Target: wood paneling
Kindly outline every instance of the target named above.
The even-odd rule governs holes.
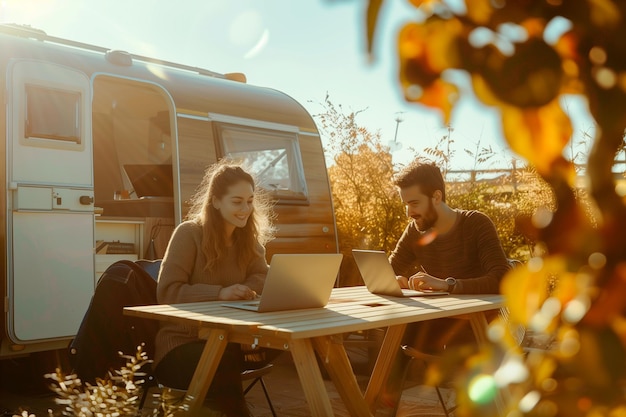
[[[178,118],[178,145],[180,172],[181,194],[181,201],[183,204],[183,219],[187,211],[185,202],[195,193],[197,188],[201,182],[206,168],[217,161],[216,150],[210,122],[206,121],[184,118]]]

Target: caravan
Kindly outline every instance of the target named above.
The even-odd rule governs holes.
[[[330,189],[320,135],[311,116],[293,98],[273,89],[247,85],[243,74],[223,74],[53,37],[32,28],[6,25],[0,27],[0,90],[5,108],[0,117],[2,175],[5,187],[0,194],[0,205],[3,215],[1,233],[3,321],[0,325],[0,357],[65,348],[78,329],[101,273],[117,259],[161,258],[173,229],[185,217],[189,199],[202,179],[205,168],[224,156],[247,162],[274,199],[278,230],[277,238],[268,245],[268,261],[273,253],[336,253],[338,246]]]

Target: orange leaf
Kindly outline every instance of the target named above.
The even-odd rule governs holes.
[[[377,22],[381,5],[382,7],[383,0],[369,0],[367,10],[366,28],[367,32],[367,50],[370,55],[372,55],[373,51],[374,36],[376,31]]]
[[[525,28],[529,37],[542,37],[545,29],[545,20],[542,18],[530,18],[521,22],[521,26]]]
[[[448,83],[440,79],[438,79],[425,89],[421,91],[421,95],[414,95],[413,91],[418,90],[415,86],[405,85],[405,97],[408,101],[417,102],[426,106],[429,107],[441,110],[444,120],[444,124],[448,124],[450,121],[452,110],[458,98],[458,88],[453,84]]]
[[[564,76],[561,91],[562,94],[584,94],[585,90],[584,84],[580,81],[580,71],[579,64],[581,61],[581,57],[577,49],[578,47],[578,36],[572,30],[562,35],[555,44],[554,48],[561,57],[562,61],[562,67]]]
[[[613,29],[619,24],[623,17],[620,12],[620,7],[617,6],[613,0],[588,0],[590,7],[590,17],[592,22],[596,27],[604,29],[610,28]]]
[[[435,17],[422,24],[411,23],[404,26],[401,30],[398,37],[398,52],[401,65],[401,72],[406,66],[407,61],[411,61],[422,73],[430,75],[438,75],[447,69],[457,67],[460,61],[457,46],[457,41],[463,29],[462,24],[456,19],[443,20]]]
[[[503,132],[506,139],[512,149],[535,166],[540,174],[548,174],[554,161],[560,159],[564,148],[569,141],[572,134],[572,128],[570,119],[560,106],[557,98],[543,107],[522,109],[505,105],[501,105]]]
[[[484,25],[488,23],[493,13],[492,1],[488,0],[465,0],[468,16],[470,19],[480,25]]]
[[[485,104],[489,106],[500,106],[504,105],[495,95],[489,87],[482,76],[476,73],[472,73],[472,83],[474,92],[478,99]]]
[[[418,8],[424,5],[429,5],[435,3],[439,3],[442,1],[438,0],[409,0],[409,2],[413,5]]]
[[[577,49],[578,47],[578,36],[574,31],[570,31],[563,34],[557,41],[554,45],[554,48],[563,59],[572,59],[576,61],[580,60],[580,55]]]
[[[541,307],[546,298],[549,277],[545,270],[531,271],[527,265],[514,268],[506,274],[501,283],[501,293],[505,296],[507,305],[513,322],[523,324],[527,326],[533,316]]]

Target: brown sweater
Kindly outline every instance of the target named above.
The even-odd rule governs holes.
[[[205,269],[206,259],[201,250],[202,230],[200,225],[192,221],[186,221],[176,228],[171,238],[162,263],[157,286],[157,301],[161,304],[183,303],[216,300],[221,289],[237,283],[246,285],[258,293],[262,292],[268,268],[265,258],[265,249],[259,244],[260,255],[252,260],[244,270],[239,269],[236,250],[229,250],[225,259],[217,266],[217,270],[211,273]],[[180,345],[198,340],[197,330],[176,324],[168,323],[162,323],[156,338],[156,349],[154,361],[154,367],[171,350]]]
[[[390,257],[390,262],[396,274],[409,277],[424,268],[430,275],[440,278],[454,277],[458,281],[453,293],[477,294],[482,293],[498,293],[501,279],[510,268],[493,223],[486,215],[478,211],[456,210],[458,214],[456,222],[451,230],[444,234],[437,236],[431,243],[423,245],[419,243],[423,235],[412,221],[406,228]]]

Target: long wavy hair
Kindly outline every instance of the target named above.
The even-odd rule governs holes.
[[[238,266],[243,269],[250,262],[252,258],[261,254],[257,244],[264,245],[274,237],[274,229],[273,225],[274,215],[268,196],[263,190],[256,187],[254,177],[240,165],[227,160],[223,159],[208,168],[198,189],[190,201],[191,206],[186,218],[194,221],[201,225],[203,230],[202,250],[207,260],[206,268],[211,272],[226,255],[225,222],[221,214],[212,203],[213,199],[220,199],[227,193],[229,187],[241,181],[248,182],[252,187],[254,193],[252,211],[245,226],[241,228],[235,228],[232,238],[233,249],[237,251]]]

